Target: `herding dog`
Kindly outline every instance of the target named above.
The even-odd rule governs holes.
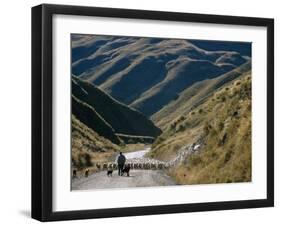
[[[126,164],[124,168],[123,168],[121,172],[121,176],[123,176],[124,173],[127,173],[128,178],[129,177],[129,173],[130,169],[131,168],[129,164]]]
[[[86,169],[85,172],[85,177],[88,177],[89,175],[89,169]]]
[[[77,172],[75,168],[73,171],[73,178],[76,178],[77,176]]]
[[[113,170],[114,169],[108,169],[107,172],[107,176],[111,176],[112,178]]]

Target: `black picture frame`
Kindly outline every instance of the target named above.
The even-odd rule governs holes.
[[[274,19],[230,16],[194,14],[171,12],[151,11],[124,9],[58,5],[43,4],[32,8],[32,218],[42,221],[49,221],[114,217],[173,213],[203,211],[236,209],[266,207],[274,206]],[[55,14],[105,17],[173,21],[220,24],[227,25],[236,25],[259,26],[267,28],[267,198],[265,199],[202,203],[186,204],[174,204],[168,205],[102,209],[86,210],[79,210],[56,212],[52,211],[52,135],[52,124],[53,120],[52,116],[53,104],[52,100],[53,96],[52,89],[52,19]]]

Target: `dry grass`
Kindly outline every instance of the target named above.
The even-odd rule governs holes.
[[[172,101],[158,112],[151,117],[155,124],[163,130],[167,129],[167,125],[173,120],[180,115],[184,115],[188,113],[188,112],[193,115],[197,114],[198,112],[193,111],[195,107],[197,107],[206,101],[216,90],[220,88],[225,87],[225,84],[229,83],[251,69],[251,62],[247,62],[239,67],[225,74],[215,78],[201,81],[196,83],[179,94],[179,99]],[[199,110],[199,108],[196,109]]]
[[[86,170],[88,170],[90,174],[99,170],[94,163],[102,163],[112,161],[115,159],[116,154],[120,151],[125,152],[129,152],[137,150],[146,148],[148,145],[140,143],[134,144],[125,144],[123,143],[119,146],[99,135],[91,129],[81,122],[73,115],[72,116],[72,169],[75,169],[78,177],[83,176]]]
[[[82,123],[72,115],[72,165],[75,169],[83,171],[85,168],[91,168],[95,162],[105,162],[112,159],[113,155],[120,150],[120,147],[114,144],[108,140],[100,136],[92,130]]]
[[[171,175],[175,177],[178,183],[183,184],[225,183],[234,182],[242,182],[251,181],[251,82],[249,74],[245,74],[233,82],[233,84],[227,84],[216,92],[202,104],[185,115],[171,122],[165,131],[156,141],[153,146],[152,156],[160,159],[167,160],[173,158],[176,154],[177,150],[184,145],[191,144],[200,137],[204,139],[204,146],[198,154],[194,154],[186,159],[185,162],[171,171]]]
[[[165,161],[167,161],[173,159],[177,156],[177,152],[181,147],[186,145],[187,144],[191,143],[199,137],[200,131],[200,127],[196,127],[198,128],[193,128],[188,131],[187,130],[181,131],[180,132],[176,127],[171,133],[167,132],[160,136],[152,146],[152,150],[149,154],[150,157]],[[173,133],[174,131],[179,131],[177,132]]]

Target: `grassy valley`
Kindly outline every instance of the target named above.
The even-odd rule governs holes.
[[[154,141],[155,137],[161,133],[161,130],[157,127],[141,113],[125,105],[120,103],[93,85],[87,82],[73,76],[72,79],[72,164],[79,172],[85,168],[95,171],[96,167],[92,167],[95,162],[104,162],[111,161],[117,153],[117,151],[130,151],[137,147],[145,146],[145,144],[150,144]]]
[[[150,157],[152,161],[161,160],[167,163],[174,162],[167,171],[177,184],[197,184],[243,182],[251,180],[251,43],[193,40],[129,37],[89,35],[78,35],[72,35],[72,73],[71,77],[72,95],[72,166],[80,172],[87,168],[93,171],[98,170],[92,165],[96,162],[112,161],[119,151],[125,152],[140,151],[145,162]],[[187,150],[192,150],[183,157],[182,153]],[[179,157],[181,161],[173,161]],[[144,148],[148,152],[141,152]]]

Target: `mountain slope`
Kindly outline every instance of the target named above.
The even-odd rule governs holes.
[[[104,36],[93,36],[89,35],[81,38],[74,36],[72,52],[72,73],[84,80],[91,82],[115,99],[121,102],[131,106],[148,116],[150,116],[158,111],[172,100],[177,98],[178,94],[188,87],[199,81],[216,77],[226,73],[246,62],[248,58],[243,56],[238,52],[235,52],[235,48],[230,51],[207,51],[198,47],[188,40],[132,37]]]
[[[139,136],[149,136],[154,137],[158,136],[162,131],[157,127],[141,113],[122,104],[118,102],[103,92],[98,88],[91,84],[73,76],[72,77],[72,95],[85,105],[91,107],[102,120],[105,123],[102,123],[104,129],[106,126],[112,128],[112,132],[116,134],[123,134]],[[85,111],[79,112],[81,108],[77,108],[77,112],[75,108],[73,110],[73,114],[80,120],[95,131],[97,129],[92,117],[85,114]],[[85,117],[88,121],[86,122],[80,119]],[[76,102],[73,98],[74,106],[76,106]],[[104,130],[109,132],[108,128]]]
[[[194,60],[186,58],[175,61],[172,69],[170,69],[166,76],[167,77],[152,88],[143,93],[137,100],[129,105],[139,110],[145,114],[150,116],[158,111],[162,108],[173,99],[177,98],[179,93],[186,88],[190,86],[196,82],[216,77],[224,73],[224,70],[209,61],[201,60]]]
[[[166,160],[173,159],[185,145],[200,144],[200,149],[187,157],[182,163],[171,170],[172,175],[176,178],[178,183],[183,184],[220,183],[237,182],[244,182],[251,181],[251,77],[250,72],[246,72],[236,79],[226,84],[215,92],[202,103],[191,111],[179,116],[169,123],[169,125],[153,144],[151,155],[155,158]]]
[[[229,81],[233,80],[251,69],[251,63],[250,61],[233,70],[218,77],[211,79],[207,79],[200,82],[197,82],[193,85],[187,88],[179,94],[177,99],[172,101],[151,117],[151,118],[158,127],[163,128],[168,125],[168,122],[188,112],[203,102],[210,96],[219,88]]]
[[[78,99],[74,96],[72,94],[72,114],[83,123],[96,132],[101,136],[102,136],[110,140],[114,143],[119,144],[120,142],[119,138],[115,135],[115,131],[110,124],[109,124],[96,112],[94,108]]]
[[[107,157],[120,150],[119,146],[114,144],[110,141],[99,135],[80,121],[72,114],[72,137],[71,135],[72,141],[72,153],[71,151],[72,159],[72,166],[75,168],[80,169],[91,166],[96,161],[107,160]]]

